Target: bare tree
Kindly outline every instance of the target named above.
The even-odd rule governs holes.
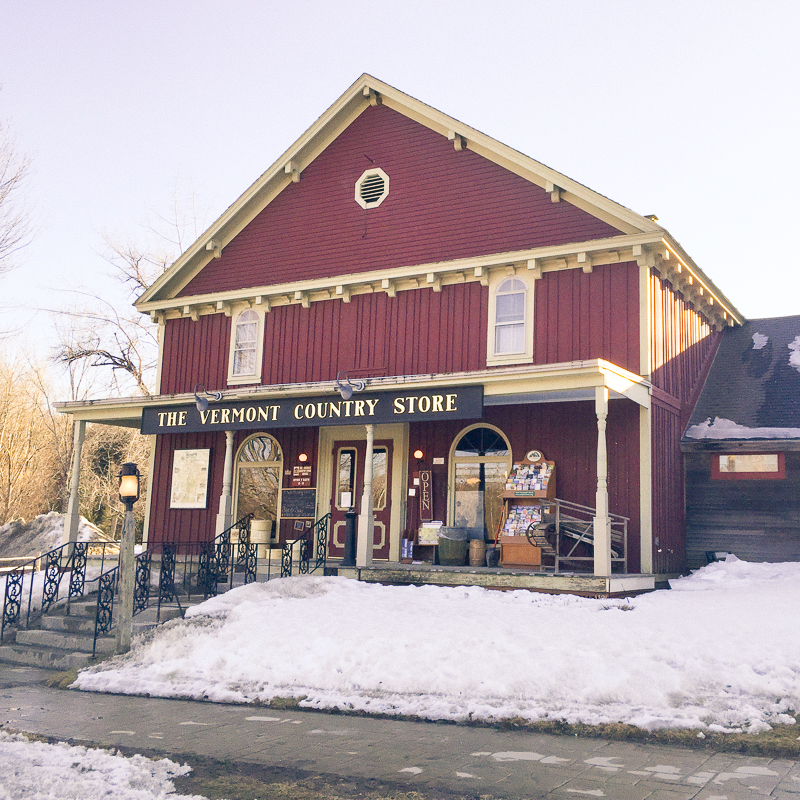
[[[61,502],[64,466],[68,458],[65,448],[65,440],[70,440],[68,419],[54,414],[43,391],[41,380],[42,376],[38,369],[20,358],[13,360],[0,356],[0,524],[18,517],[28,518],[37,514],[56,509]]]
[[[30,212],[25,201],[24,191],[31,172],[31,162],[29,158],[21,154],[6,124],[0,119],[0,275],[16,266],[16,258],[20,250],[30,241],[33,232]]]
[[[71,366],[84,363],[93,368],[102,368],[108,378],[104,388],[118,394],[130,387],[138,394],[150,395],[155,375],[158,349],[157,328],[148,318],[131,309],[130,313],[121,313],[115,304],[91,291],[77,291],[78,303],[69,309],[56,311],[59,342],[54,357],[55,362]],[[110,265],[112,274],[127,288],[131,302],[148,288],[173,262],[198,235],[198,218],[194,191],[182,194],[176,189],[170,214],[157,214],[143,227],[139,242],[104,234],[102,255]]]

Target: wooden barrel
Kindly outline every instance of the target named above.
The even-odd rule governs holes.
[[[486,547],[485,541],[481,539],[474,539],[469,541],[469,562],[470,566],[478,567],[485,565]]]

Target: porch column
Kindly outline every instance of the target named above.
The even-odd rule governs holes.
[[[217,516],[215,533],[218,535],[231,526],[234,521],[232,518],[233,511],[232,506],[232,484],[234,437],[234,430],[225,431],[226,441],[225,459],[224,464],[222,493],[220,497],[219,506],[219,511]]]
[[[608,471],[606,437],[606,429],[608,410],[608,388],[604,386],[595,388],[595,401],[598,431],[597,464],[596,515],[593,519],[594,553],[594,575],[599,576],[611,576],[611,524],[609,516],[608,487]]]
[[[372,490],[373,472],[374,425],[366,425],[366,450],[364,470],[364,483],[361,507],[358,523],[358,530],[356,554],[356,566],[361,567],[367,567],[372,565],[373,555],[374,529],[373,504]]]
[[[80,468],[82,446],[85,436],[86,420],[73,421],[73,435],[74,439],[73,450],[73,460],[68,503],[64,527],[63,544],[77,542],[79,520],[79,498]]]

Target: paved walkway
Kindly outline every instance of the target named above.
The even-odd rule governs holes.
[[[435,724],[403,722],[298,711],[283,712],[255,707],[86,693],[46,688],[41,682],[49,673],[0,663],[0,724],[17,730],[101,745],[158,750],[166,754],[191,753],[211,758],[302,770],[316,774],[389,781],[408,790],[464,792],[465,797],[491,796],[516,799],[604,797],[614,800],[735,800],[765,797],[800,800],[800,762],[644,745]]]

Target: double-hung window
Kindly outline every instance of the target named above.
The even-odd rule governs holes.
[[[256,310],[248,309],[238,314],[233,325],[231,335],[231,350],[228,383],[244,383],[259,382],[260,378],[262,343],[261,316]]]
[[[517,275],[495,280],[490,283],[490,300],[487,345],[487,364],[520,363],[530,363],[532,359],[533,323],[533,279],[525,280]]]

